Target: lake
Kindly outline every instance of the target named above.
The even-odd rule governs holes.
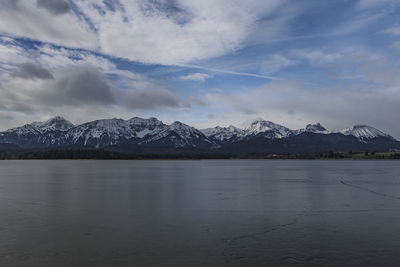
[[[294,266],[398,266],[400,261],[400,161],[344,161],[206,160],[184,161],[151,160],[147,161],[0,161],[0,266]]]

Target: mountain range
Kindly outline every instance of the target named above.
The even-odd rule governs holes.
[[[297,153],[306,154],[332,151],[337,152],[360,151],[395,151],[400,150],[400,142],[390,135],[370,126],[364,125],[356,125],[350,128],[338,131],[329,131],[319,123],[307,125],[305,128],[293,130],[279,124],[261,119],[254,120],[244,129],[233,126],[208,128],[200,130],[177,121],[169,125],[155,118],[146,119],[135,117],[127,120],[119,119],[111,119],[97,120],[77,125],[73,124],[62,117],[58,116],[43,122],[36,122],[7,130],[0,133],[0,150],[20,149],[25,150],[42,150],[58,148],[89,148],[134,153],[175,153],[184,151],[189,152],[244,154],[253,153],[278,154]]]

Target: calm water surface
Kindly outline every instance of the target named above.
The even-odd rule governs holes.
[[[0,266],[400,266],[400,161],[277,161],[255,160],[204,160],[198,161],[0,161]]]

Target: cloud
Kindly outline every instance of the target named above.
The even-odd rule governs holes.
[[[189,98],[191,102],[199,106],[205,106],[209,105],[207,103],[204,99],[198,97],[190,96]]]
[[[101,52],[141,62],[169,65],[177,65],[210,58],[231,52],[239,48],[246,38],[254,29],[257,19],[263,16],[271,15],[276,8],[281,5],[283,1],[273,0],[260,1],[254,0],[244,1],[216,0],[202,0],[152,1],[146,4],[139,0],[119,0],[120,5],[112,9],[104,2],[96,1],[96,8],[93,8],[93,1],[79,1],[75,3],[96,28]]]
[[[234,71],[222,69],[213,68],[205,67],[194,65],[184,65],[184,67],[190,68],[203,70],[211,72],[218,73],[233,75],[238,76],[254,77],[258,78],[272,80],[281,80],[281,78],[271,76],[245,72]]]
[[[19,0],[0,0],[0,6],[4,9],[13,9],[17,8],[18,3],[19,5]]]
[[[194,74],[190,74],[183,76],[180,77],[181,80],[185,80],[196,81],[205,82],[205,80],[211,77],[210,75],[203,73],[192,73]]]
[[[333,90],[326,88],[310,89],[293,82],[276,82],[243,92],[224,94],[207,94],[204,99],[209,103],[211,108],[219,107],[219,113],[224,114],[219,122],[222,126],[232,124],[240,126],[241,122],[257,117],[261,117],[294,128],[300,128],[309,123],[320,121],[330,129],[341,129],[357,124],[368,124],[381,129],[395,136],[400,138],[400,131],[395,123],[398,119],[397,111],[400,98],[400,82],[399,78],[377,76],[373,79],[381,79],[380,82],[388,81],[387,84],[372,91],[368,90],[361,90],[357,87],[350,87],[345,90]]]
[[[25,63],[20,64],[16,65],[18,66],[17,70],[13,73],[12,74],[13,77],[17,77],[27,79],[54,79],[54,78],[50,71],[43,67],[34,63],[30,62]]]
[[[28,50],[7,41],[7,43],[0,44],[0,68],[4,67],[5,71],[0,73],[1,86],[0,91],[1,104],[0,110],[6,110],[10,112],[21,112],[28,114],[45,112],[61,114],[63,110],[70,109],[63,114],[74,113],[75,109],[84,110],[92,109],[90,113],[97,112],[101,113],[106,110],[111,113],[123,110],[150,110],[162,107],[173,108],[187,108],[190,104],[169,91],[163,88],[163,84],[131,71],[118,69],[116,65],[105,57],[85,51],[55,47],[51,45],[36,46],[36,51]],[[35,60],[42,64],[27,62],[34,54]],[[19,61],[16,71],[12,60]]]
[[[397,41],[392,43],[391,47],[399,51],[400,51],[400,41]]]
[[[51,84],[51,90],[42,91],[39,95],[45,105],[83,105],[100,104],[107,105],[114,104],[116,101],[112,86],[110,84],[107,80],[104,74],[95,68],[88,66],[82,66],[78,67],[72,67],[59,70],[58,73],[57,80]]]
[[[140,109],[145,110],[154,109],[160,107],[166,107],[175,108],[182,107],[183,103],[180,98],[174,95],[170,92],[164,89],[138,89],[136,90],[132,90],[120,92],[119,95],[122,104],[132,109]]]
[[[366,9],[380,7],[384,7],[390,5],[394,5],[398,4],[397,0],[359,0],[356,5],[357,8],[362,9]]]
[[[344,58],[346,56],[351,56],[351,54],[355,51],[352,49],[348,49],[343,51],[337,52],[328,51],[320,50],[316,49],[318,50],[294,50],[291,52],[294,56],[307,60],[310,64],[318,66],[329,64],[330,64]]]
[[[22,112],[29,116],[33,113],[39,113],[45,111],[57,113],[57,110],[65,108],[69,109],[78,107],[93,108],[105,108],[116,103],[116,91],[106,78],[105,75],[94,67],[86,66],[70,66],[54,70],[53,79],[11,79],[2,83],[2,87],[0,91],[0,97],[2,100],[2,106],[0,106],[0,110],[4,110],[12,112]]]
[[[216,118],[217,116],[214,114],[211,113],[207,115],[207,118],[211,120]]]
[[[232,52],[243,46],[249,36],[257,30],[257,23],[259,19],[273,15],[277,8],[284,5],[285,1],[273,0],[260,1],[256,0],[250,0],[245,2],[225,0],[176,0],[172,1],[158,0],[147,1],[135,0],[101,1],[92,0],[82,1],[73,1],[74,10],[68,0],[52,0],[20,1],[0,0],[4,6],[11,7],[0,9],[0,32],[13,36],[29,38],[63,46],[87,49],[144,63],[149,63],[169,65],[179,65],[212,58]],[[263,20],[263,28],[275,29],[279,28],[274,21]],[[268,36],[273,37],[279,32],[268,30]]]
[[[114,82],[109,81],[104,74],[95,67],[87,66],[70,66],[54,70],[54,80],[30,80],[14,79],[1,83],[0,90],[0,114],[10,114],[16,120],[10,121],[8,117],[0,116],[1,130],[5,130],[11,127],[15,127],[33,121],[41,120],[59,114],[69,118],[76,123],[80,123],[96,119],[111,117],[120,117],[129,118],[133,116],[153,116],[156,109],[163,109],[162,113],[157,116],[162,118],[168,115],[166,108],[176,110],[182,109],[186,110],[190,107],[189,103],[164,88],[141,88],[119,89],[114,86]]]
[[[284,56],[276,54],[268,58],[261,64],[260,71],[261,73],[268,74],[276,72],[284,68],[296,65],[298,64],[297,62],[288,58]]]
[[[400,26],[395,26],[397,27],[393,27],[385,29],[383,32],[389,34],[393,35],[400,36]]]
[[[15,65],[24,63],[31,60],[24,49],[20,46],[12,39],[4,37],[0,40],[0,67],[11,71],[15,70]],[[1,77],[1,72],[0,75]]]
[[[0,120],[5,121],[3,120],[10,121],[14,119],[10,114],[2,112],[0,112]]]
[[[71,9],[70,3],[66,0],[37,0],[37,6],[40,8],[44,8],[55,15],[59,15],[63,14],[68,13]]]
[[[12,4],[7,0],[5,5],[13,8],[0,8],[0,32],[7,35],[17,37],[23,37],[59,45],[63,46],[90,49],[95,50],[98,46],[97,38],[94,31],[85,21],[81,19],[72,12],[65,13],[61,16],[54,16],[55,12],[61,13],[64,0],[40,1],[37,2],[32,0],[28,1],[18,1],[18,3]]]
[[[68,66],[53,66],[52,75],[53,79],[40,79],[31,77],[32,71],[22,74],[20,67],[15,73],[29,79],[6,79],[6,74],[0,72],[0,100],[0,112],[5,112],[11,114],[18,120],[14,124],[7,122],[4,118],[0,118],[4,123],[2,127],[6,125],[16,126],[21,119],[25,122],[30,118],[35,121],[39,117],[52,116],[56,114],[62,114],[81,122],[86,120],[117,115],[131,117],[133,111],[153,110],[160,108],[189,108],[189,103],[153,82],[133,73],[116,69],[109,63],[105,64],[100,60],[92,58],[88,61],[98,62],[98,66],[89,65],[84,61],[69,61]],[[126,89],[117,88],[115,84],[127,84]],[[103,71],[113,75],[113,81],[109,80]],[[46,61],[47,65],[52,66],[52,61]],[[37,67],[35,64],[35,75],[38,76]],[[26,71],[26,63],[21,67]],[[68,62],[60,56],[60,60]]]

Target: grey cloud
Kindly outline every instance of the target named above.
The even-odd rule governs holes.
[[[55,71],[53,80],[41,80],[33,81],[31,85],[20,88],[18,84],[6,85],[12,87],[0,89],[0,96],[3,100],[0,104],[0,110],[12,110],[25,112],[29,110],[42,110],[50,111],[55,109],[72,107],[79,108],[102,110],[106,108],[121,108],[127,110],[135,109],[138,110],[145,110],[154,109],[159,107],[184,108],[189,104],[169,91],[161,88],[145,88],[125,90],[118,89],[107,79],[106,75],[94,67],[88,66],[72,66],[70,67],[62,68]],[[135,82],[131,86],[135,88]]]
[[[152,109],[158,107],[178,107],[183,106],[181,99],[174,95],[170,92],[164,89],[137,89],[139,90],[125,91],[120,95],[122,103],[128,107],[134,109]]]
[[[87,104],[101,104],[106,105],[113,104],[116,102],[114,90],[107,80],[104,74],[99,71],[95,68],[86,66],[64,69],[61,75],[57,78],[51,91],[47,90],[41,93],[48,104],[74,105]]]
[[[191,96],[189,97],[191,102],[199,106],[206,106],[209,104],[206,101],[200,98]]]
[[[243,106],[245,107],[241,107],[241,109],[240,109],[243,114],[251,115],[256,114],[257,114],[257,110],[253,109],[249,107]]]
[[[9,114],[5,112],[0,112],[0,121],[5,121],[5,120],[9,121],[14,119],[13,116],[12,116]]]
[[[94,67],[85,66],[69,68],[58,71],[54,82],[50,84],[49,89],[41,90],[36,96],[44,105],[59,106],[84,106],[89,105],[101,108],[112,105],[116,105],[130,109],[139,109],[146,110],[161,107],[179,107],[184,106],[183,101],[169,91],[164,89],[156,89],[150,88],[126,90],[121,90],[117,89],[109,82],[104,74]]]
[[[37,6],[40,8],[44,8],[48,10],[50,12],[55,15],[59,15],[67,13],[71,10],[71,6],[68,0],[37,0]]]
[[[43,67],[34,63],[28,62],[26,62],[18,65],[18,69],[13,73],[12,74],[13,77],[18,77],[26,79],[54,79],[54,78],[50,71]]]
[[[214,119],[217,117],[215,114],[214,114],[209,114],[207,115],[208,119],[211,119],[209,120]]]
[[[95,67],[87,65],[73,65],[61,68],[54,70],[53,75],[54,79],[32,79],[21,82],[21,80],[15,79],[10,79],[0,82],[0,112],[11,113],[18,121],[22,118],[35,116],[38,114],[65,114],[75,117],[75,120],[85,120],[88,118],[95,118],[111,116],[115,116],[115,114],[131,114],[132,110],[154,110],[158,108],[186,108],[188,102],[175,95],[171,92],[151,82],[146,83],[143,87],[143,81],[131,81],[130,85],[132,89],[119,89],[115,87],[114,83],[108,80],[106,75]],[[0,119],[5,122],[5,118]]]
[[[19,1],[20,0],[0,0],[0,4],[1,8],[13,8],[13,9],[17,8]]]
[[[28,113],[32,114],[32,107],[27,102],[23,101],[13,88],[8,88],[8,86],[0,84],[0,100],[1,98],[0,107],[0,111],[4,111],[8,112],[11,111],[15,111],[24,113],[28,114]]]

